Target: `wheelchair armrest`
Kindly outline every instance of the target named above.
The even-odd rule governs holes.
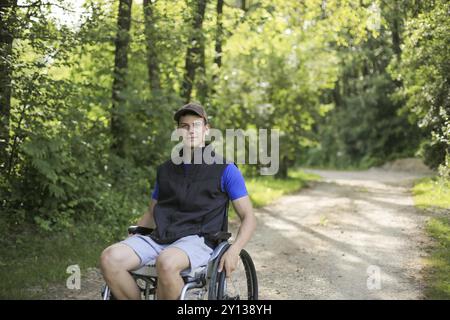
[[[148,228],[140,226],[131,226],[129,227],[128,228],[128,233],[131,234],[135,234],[148,235],[152,233],[154,229],[150,228]]]
[[[213,241],[218,243],[228,240],[231,236],[232,234],[228,232],[222,231],[220,231],[213,234],[209,234],[207,237],[207,238],[209,241]]]

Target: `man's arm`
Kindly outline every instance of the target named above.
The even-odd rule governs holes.
[[[232,248],[238,252],[242,250],[250,239],[256,227],[256,219],[253,212],[252,204],[248,195],[232,201],[233,206],[239,217],[241,221],[241,224],[234,242],[230,248]]]
[[[136,225],[148,228],[152,228],[154,229],[156,227],[153,216],[154,208],[157,202],[157,200],[156,200],[152,198],[152,199],[149,206],[147,210],[147,213],[146,211]]]
[[[219,273],[224,266],[225,268],[227,278],[234,270],[236,268],[239,257],[240,252],[244,247],[250,239],[256,227],[256,219],[253,212],[252,204],[248,195],[232,201],[233,206],[239,217],[241,221],[241,224],[238,233],[234,242],[225,253],[222,258],[220,262],[219,269]]]

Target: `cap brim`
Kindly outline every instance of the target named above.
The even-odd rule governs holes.
[[[193,112],[194,113],[200,117],[204,118],[206,121],[207,123],[207,120],[204,115],[200,113],[196,110],[192,108],[183,108],[185,109],[178,110],[174,115],[173,119],[178,122],[180,117],[189,112]]]

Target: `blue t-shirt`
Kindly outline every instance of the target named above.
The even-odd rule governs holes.
[[[231,201],[235,200],[244,196],[248,195],[246,187],[244,178],[237,166],[232,163],[228,164],[223,173],[221,179],[221,188],[223,192],[226,192]],[[158,183],[155,183],[155,187],[151,197],[155,200],[159,199],[158,198],[159,190]],[[184,169],[188,171],[189,165],[184,165]]]

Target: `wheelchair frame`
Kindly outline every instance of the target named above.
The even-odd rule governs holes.
[[[208,296],[208,300],[240,300],[241,296],[231,296],[227,295],[227,279],[225,276],[225,271],[218,272],[218,268],[220,260],[223,255],[230,246],[230,244],[227,240],[232,234],[221,232],[218,238],[222,240],[215,248],[207,265],[195,269],[188,272],[186,271],[180,272],[185,284],[182,289],[180,296],[180,300],[185,300],[188,292],[193,289],[204,289],[202,299],[207,292]],[[144,300],[156,299],[157,278],[155,262],[130,272],[137,283]],[[247,293],[245,298],[249,300],[258,300],[258,287],[257,276],[253,261],[247,251],[243,249],[240,253],[240,258],[243,264],[245,272]],[[105,284],[102,290],[102,300],[115,300],[108,286]],[[148,234],[150,229],[142,227],[133,226],[129,228],[129,233]]]
[[[241,296],[231,296],[227,294],[227,279],[224,271],[218,273],[218,268],[221,257],[230,246],[228,239],[232,236],[228,231],[228,210],[229,202],[227,202],[223,216],[222,230],[207,238],[217,244],[207,265],[190,271],[191,272],[182,271],[181,274],[185,284],[181,290],[180,300],[185,300],[188,291],[197,288],[201,289],[205,288],[208,294],[208,300],[225,300],[230,299],[235,300],[239,300]],[[145,300],[149,300],[151,295],[156,300],[157,276],[155,262],[130,272],[137,283],[140,290]],[[244,268],[246,278],[247,300],[258,300],[258,285],[257,276],[254,264],[248,252],[242,249],[239,255]],[[146,235],[150,234],[153,230],[145,227],[137,226],[130,226],[127,231],[131,234],[139,234]],[[102,296],[103,300],[110,300],[114,298],[108,286],[105,284],[102,290]],[[143,281],[143,285],[138,284]]]

